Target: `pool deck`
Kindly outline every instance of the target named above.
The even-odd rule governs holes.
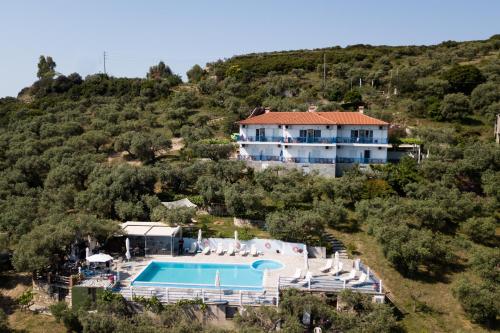
[[[159,255],[140,258],[134,258],[128,262],[118,263],[118,269],[120,273],[121,284],[126,287],[129,286],[133,279],[148,265],[150,261],[169,262],[209,263],[230,264],[250,264],[257,260],[265,259],[278,261],[284,265],[283,269],[267,270],[267,274],[264,278],[263,288],[277,288],[279,279],[285,279],[294,275],[297,268],[302,268],[302,278],[307,271],[311,272],[314,278],[320,279],[325,278],[334,278],[330,273],[323,273],[319,270],[324,267],[327,259],[313,258],[308,258],[308,269],[305,266],[305,261],[303,256],[291,256],[279,254],[268,254],[256,256],[241,256],[237,254],[232,256],[226,255],[218,255],[214,253],[207,255],[199,253],[193,255],[169,256],[163,256]],[[353,267],[354,261],[350,259],[340,259],[343,263],[343,267]]]

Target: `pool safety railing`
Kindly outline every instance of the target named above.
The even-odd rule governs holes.
[[[277,306],[279,303],[279,291],[276,289],[265,289],[261,291],[232,290],[224,289],[198,289],[176,288],[146,287],[132,287],[121,288],[120,293],[127,301],[133,301],[135,297],[139,297],[150,298],[154,296],[158,298],[163,303],[175,303],[182,300],[201,300],[205,303],[218,303],[222,301],[232,306],[260,306],[264,305]]]

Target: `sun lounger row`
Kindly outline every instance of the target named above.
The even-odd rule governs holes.
[[[215,253],[219,255],[224,255],[225,253],[229,255],[234,255],[238,253],[240,255],[245,256],[249,254],[252,256],[257,256],[262,253],[258,251],[255,245],[251,245],[250,251],[247,249],[245,244],[243,244],[239,250],[236,250],[233,245],[234,244],[230,244],[229,247],[225,250],[220,242],[219,244],[218,242],[216,250],[215,248]],[[202,251],[203,254],[208,255],[212,252],[212,250],[209,246],[205,246]]]

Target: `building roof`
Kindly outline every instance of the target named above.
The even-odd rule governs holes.
[[[132,221],[128,221],[121,224],[122,229],[125,235],[134,236],[175,236],[180,229],[180,227],[171,227],[167,226],[163,223],[159,222],[150,222]]]
[[[298,125],[389,125],[386,122],[363,114],[358,112],[340,112],[269,112],[240,121],[239,124],[252,125],[269,124]]]
[[[185,198],[180,200],[168,202],[161,202],[166,208],[170,209],[181,208],[185,207],[186,208],[195,208],[198,206],[197,205],[191,202],[188,198]]]

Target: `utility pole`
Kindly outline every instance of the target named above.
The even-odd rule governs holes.
[[[326,53],[324,53],[324,57],[323,61],[324,59],[323,68],[323,86],[325,90],[326,84]]]
[[[104,74],[108,74],[106,72],[106,53],[104,50],[103,55],[103,70]]]

